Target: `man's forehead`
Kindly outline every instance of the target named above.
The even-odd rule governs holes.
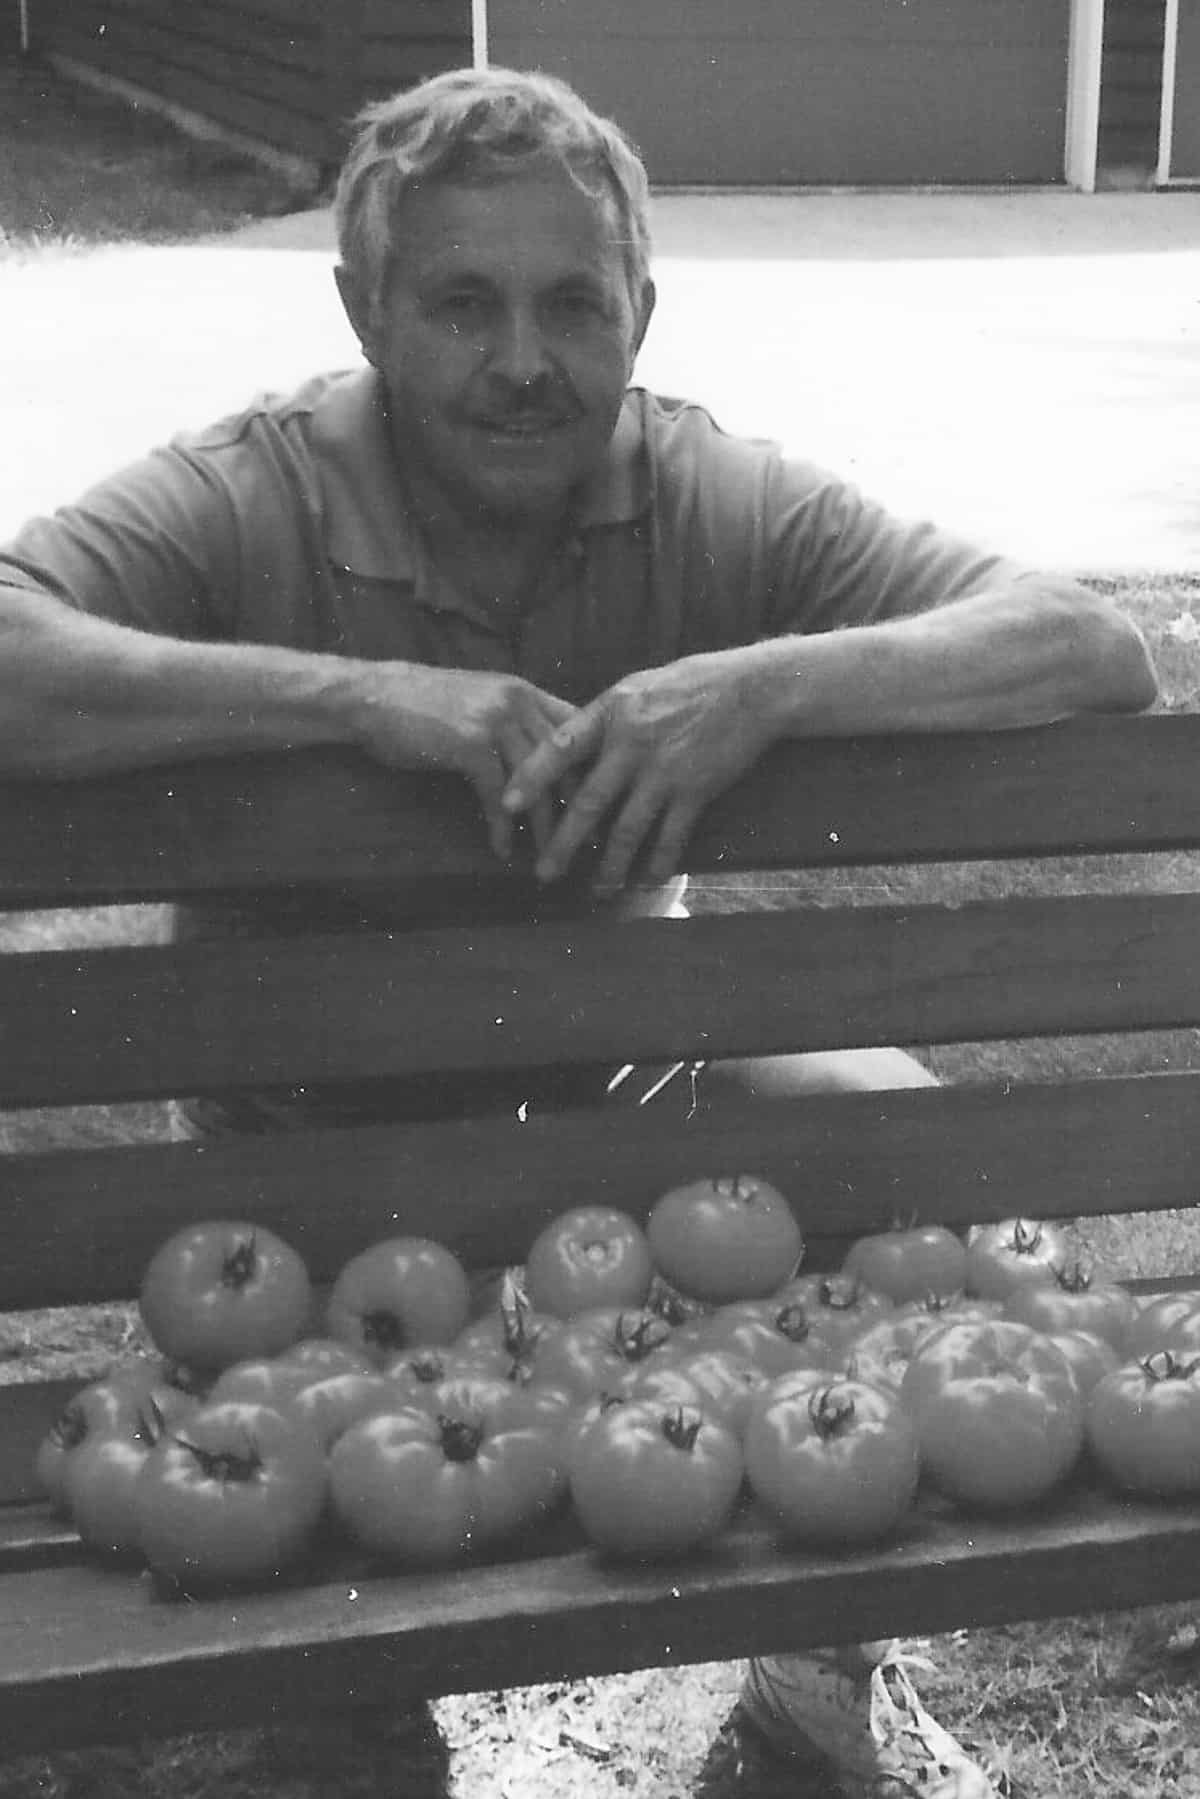
[[[431,271],[440,266],[458,269],[474,264],[518,269],[533,263],[562,264],[610,274],[623,266],[623,248],[615,203],[602,188],[585,185],[557,163],[540,163],[497,177],[441,177],[412,188],[402,201],[396,219],[398,256],[412,266]]]

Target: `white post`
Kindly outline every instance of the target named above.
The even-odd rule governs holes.
[[[1104,0],[1072,0],[1069,35],[1065,160],[1064,176],[1070,186],[1087,193],[1095,191],[1103,40]]]
[[[19,0],[20,48],[22,55],[28,54],[30,47],[30,37],[28,0]]]
[[[1164,186],[1170,181],[1171,173],[1174,104],[1177,75],[1177,48],[1179,28],[1179,0],[1167,0],[1166,8],[1158,150],[1157,183]]]
[[[471,0],[473,66],[477,69],[484,69],[488,67],[489,56],[488,47],[488,29],[487,0]]]

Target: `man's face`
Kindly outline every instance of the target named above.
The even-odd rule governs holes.
[[[543,522],[561,515],[570,491],[601,462],[615,425],[652,302],[650,288],[636,313],[610,211],[576,186],[564,170],[549,164],[513,177],[474,185],[438,181],[405,195],[397,222],[398,255],[383,301],[367,318],[342,277],[339,285],[369,360],[382,375],[391,403],[393,437],[418,497],[435,506],[448,500],[458,515],[471,508],[510,522]]]

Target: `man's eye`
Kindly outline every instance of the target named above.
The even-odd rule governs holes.
[[[466,326],[480,321],[486,316],[487,304],[482,295],[468,291],[446,294],[438,299],[435,308],[436,315],[455,325]]]
[[[603,306],[597,296],[587,292],[564,292],[555,296],[551,305],[552,316],[563,324],[569,326],[590,322],[603,314]]]

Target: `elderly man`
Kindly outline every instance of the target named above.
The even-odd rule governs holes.
[[[621,132],[548,77],[494,70],[448,73],[364,112],[338,187],[339,291],[368,367],[326,376],[170,444],[53,517],[31,522],[0,557],[0,767],[27,774],[82,775],[170,760],[326,743],[356,746],[393,768],[455,770],[472,784],[495,855],[511,858],[519,822],[527,820],[539,882],[571,903],[678,908],[688,833],[702,808],[780,738],[1039,724],[1077,711],[1142,709],[1156,688],[1138,632],[1099,597],[890,516],[826,472],[724,434],[704,410],[629,385],[653,308],[645,170]],[[743,1714],[777,1746],[853,1786],[874,1779],[862,1701],[868,1655],[829,1655],[753,1664]],[[899,1085],[929,1078],[899,1050],[718,1066],[701,1083],[706,1105],[730,1082],[774,1098],[819,1086]],[[344,1117],[401,1113],[406,1093],[398,1084],[353,1093],[272,1095],[233,1124],[263,1128],[317,1107]],[[380,923],[379,902],[347,896],[345,922]],[[584,845],[600,841],[588,894],[572,879]],[[941,1745],[949,1779],[973,1779],[969,1758]]]

